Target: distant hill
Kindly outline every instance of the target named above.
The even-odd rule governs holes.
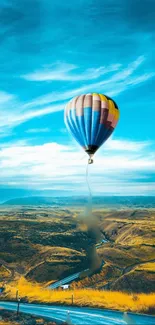
[[[2,203],[8,200],[9,200],[19,197],[31,197],[39,194],[40,196],[40,191],[39,193],[35,191],[23,189],[21,188],[5,188],[0,185],[0,203]]]
[[[47,190],[33,189],[35,190],[29,189],[17,188],[11,187],[13,188],[8,187],[4,187],[0,185],[0,204],[13,199],[18,199],[32,197],[59,197],[60,195],[60,190],[55,190],[49,189],[51,190]],[[63,191],[62,193],[61,191],[61,197],[63,197],[64,195]],[[65,191],[65,197],[67,195],[67,191]]]
[[[50,197],[42,196],[27,196],[29,197],[14,198],[6,201],[1,204],[6,205],[30,205],[37,206],[48,205],[56,207],[57,206],[81,206],[81,205],[86,203],[88,199],[87,197],[81,197],[75,196],[69,197],[56,197],[48,196]],[[97,197],[93,197],[93,204],[97,206],[111,207],[115,208],[115,207],[119,208],[124,206],[127,207],[151,208],[155,208],[155,196],[147,196],[149,197],[143,196],[104,196],[106,197],[99,196],[95,196]]]
[[[33,196],[31,197],[29,197],[17,198],[9,200],[3,203],[3,205],[38,205],[36,206],[41,205],[49,205],[54,204],[53,198]]]

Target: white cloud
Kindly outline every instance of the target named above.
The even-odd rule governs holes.
[[[1,131],[0,129],[1,137],[4,132],[4,135],[8,134],[9,130],[7,129],[14,127],[31,119],[49,114],[54,112],[59,111],[64,109],[64,104],[55,105],[51,105],[41,108],[37,109],[35,106],[33,110],[32,108],[29,110],[24,107],[24,105],[20,105],[18,102],[18,105],[15,107],[11,107],[11,103],[9,103],[9,105],[10,107],[5,110],[4,110],[0,108],[0,123]]]
[[[30,129],[26,130],[26,133],[31,133],[35,134],[35,133],[39,134],[42,133],[46,133],[50,132],[50,128],[32,128],[34,129]]]
[[[98,81],[94,83],[85,84],[76,88],[61,92],[52,92],[52,93],[41,96],[30,102],[24,105],[28,108],[35,107],[37,107],[51,103],[51,104],[58,101],[64,101],[68,100],[73,97],[78,95],[92,91],[93,93],[95,90],[100,91],[104,91],[107,95],[112,96],[116,95],[122,92],[130,86],[133,86],[134,84],[138,84],[153,77],[154,75],[153,73],[136,76],[136,77],[133,75],[137,68],[142,64],[144,60],[143,56],[137,58],[134,62],[130,63],[127,68],[121,68],[121,71],[114,74],[112,76],[101,81]]]
[[[120,140],[116,140],[111,137],[107,141],[104,145],[104,148],[108,150],[123,151],[133,151],[138,152],[140,150],[144,149],[150,145],[151,145],[151,142],[149,141],[140,142],[130,141]]]
[[[37,71],[21,76],[23,78],[30,81],[72,81],[89,80],[96,79],[105,74],[111,72],[113,72],[119,69],[121,65],[119,64],[115,64],[108,67],[103,66],[103,67],[88,69],[85,71],[81,73],[76,65],[64,63],[58,62],[60,63],[56,63],[50,66],[44,67],[41,71]]]
[[[0,154],[2,151],[1,152],[2,147],[4,149],[14,147],[21,147],[28,146],[29,142],[28,144],[28,140],[24,139],[22,140],[18,139],[20,140],[10,140],[9,142],[5,143],[6,142],[2,143],[1,142],[0,149]],[[30,138],[29,141],[31,140]]]
[[[155,182],[150,183],[148,182],[131,182],[131,184],[128,180],[125,184],[125,182],[113,182],[112,184],[106,183],[104,183],[104,187],[99,185],[100,184],[94,184],[92,185],[93,189],[93,194],[112,195],[134,196],[134,195],[138,196],[139,195],[144,195],[148,196],[151,195],[155,195]],[[129,204],[131,203],[129,198],[123,203]]]
[[[84,153],[78,146],[66,146],[55,143],[48,143],[43,145],[33,146],[18,143],[9,147],[7,146],[1,149],[0,154],[1,183],[6,184],[11,181],[17,186],[30,187],[40,189],[55,188],[59,188],[64,191],[72,188],[75,191],[87,191],[85,179],[86,166],[88,157],[85,153],[85,159],[81,159]],[[130,192],[138,194],[145,194],[148,186],[148,192],[155,191],[154,183],[148,183],[147,178],[148,172],[153,174],[155,171],[155,155],[148,151],[146,156],[146,147],[148,143],[125,142],[130,151],[124,147],[124,141],[118,140],[112,140],[113,143],[108,147],[104,149],[104,155],[100,151],[95,155],[94,164],[90,166],[91,175],[90,180],[92,184],[92,189],[94,193],[114,193],[115,191],[120,194],[125,194]],[[115,148],[115,144],[121,151],[116,153]],[[138,148],[136,152],[135,148]]]
[[[14,99],[14,95],[7,93],[3,91],[0,91],[0,105],[5,103],[9,101]]]
[[[152,73],[146,73],[140,76],[133,78],[127,80],[127,85],[136,85],[140,83],[144,82],[154,77],[155,75],[155,73],[151,72]]]

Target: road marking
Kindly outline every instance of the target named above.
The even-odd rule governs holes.
[[[62,312],[67,312],[69,311],[71,315],[72,313],[75,314],[86,315],[91,317],[95,317],[107,319],[108,318],[110,320],[115,320],[116,322],[117,318],[109,317],[110,316],[105,316],[98,314],[94,314],[93,312],[93,314],[86,312],[74,311],[70,309],[62,309],[51,307],[46,307],[48,308],[44,307],[48,310],[51,310],[59,312],[61,311]],[[120,322],[124,324],[124,321],[119,319],[119,323]],[[123,318],[123,315],[122,316]]]

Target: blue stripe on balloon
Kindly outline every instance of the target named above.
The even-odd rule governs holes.
[[[70,117],[70,121],[71,121],[73,128],[73,133],[75,136],[77,140],[80,144],[82,146],[84,146],[84,141],[79,129],[77,121],[76,110],[77,109],[71,109],[69,113]]]
[[[92,107],[85,107],[84,110],[84,119],[85,129],[86,135],[87,145],[90,145],[91,143],[91,132],[92,116]]]
[[[70,115],[69,113],[66,117],[65,121],[68,129],[69,131],[79,144],[81,145],[80,140],[79,142],[79,138],[75,131],[75,129],[72,123],[70,116]]]
[[[84,116],[76,116],[76,119],[79,131],[80,131],[81,139],[82,137],[85,146],[86,146],[88,145],[86,137],[85,127],[84,120]]]
[[[100,111],[98,112],[99,111],[94,111],[93,109],[92,114],[92,120],[91,135],[91,145],[94,145],[95,144],[95,140],[97,137],[99,124],[100,122]]]
[[[109,133],[111,129],[109,126],[106,126],[106,129],[104,135],[104,140],[100,145],[106,141],[109,137],[111,134],[112,133]],[[109,136],[109,134],[110,134],[110,135]]]
[[[103,141],[101,141],[99,145],[101,146],[111,135],[113,133],[113,129],[108,129],[104,137]]]
[[[100,143],[104,140],[105,134],[107,130],[104,124],[99,124],[98,133],[96,138],[95,141],[94,145],[100,146]]]
[[[68,129],[72,135],[80,145],[81,145],[79,140],[77,134],[75,134],[75,131],[74,126],[71,119],[70,114],[70,112],[68,112],[68,114],[65,119],[66,124]]]

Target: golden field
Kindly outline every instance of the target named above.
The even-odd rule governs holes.
[[[13,324],[10,322],[5,321],[1,320],[0,321],[0,325],[19,325],[17,323],[13,323]]]
[[[0,325],[19,325],[16,323],[12,324],[11,322],[5,321],[1,320],[3,321],[0,321]]]
[[[65,290],[63,291],[59,289],[54,291],[47,289],[39,284],[28,282],[25,278],[21,277],[18,281],[14,281],[6,286],[5,299],[10,300],[15,300],[16,294],[17,289],[21,298],[25,299],[29,302],[34,303],[45,303],[56,304],[71,305],[73,294],[74,300],[74,305],[83,307],[82,306],[111,309],[113,310],[128,311],[140,313],[154,313],[155,309],[153,302],[155,299],[155,294],[129,294],[118,292],[108,291],[104,291],[89,289]]]

